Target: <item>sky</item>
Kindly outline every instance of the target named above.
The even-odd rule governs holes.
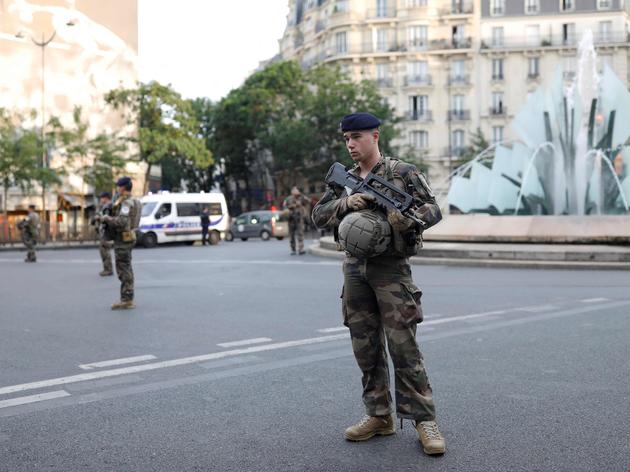
[[[241,84],[248,75],[258,67],[259,62],[273,57],[279,51],[278,42],[284,32],[289,0],[139,0],[139,72],[141,81],[156,80],[165,84],[170,84],[186,98],[207,97],[216,101]]]

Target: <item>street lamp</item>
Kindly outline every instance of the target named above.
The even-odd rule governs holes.
[[[41,134],[42,156],[42,169],[47,166],[45,142],[45,48],[53,41],[57,34],[57,30],[53,30],[53,32],[48,39],[42,31],[41,40],[37,40],[34,36],[30,35],[30,40],[41,49],[41,67],[42,71],[41,90]],[[45,222],[47,221],[46,204],[46,187],[44,182],[42,179],[42,214]],[[27,38],[23,30],[14,35],[16,38],[21,39]],[[71,27],[75,25],[74,21],[68,21],[66,24],[67,27]],[[46,238],[47,240],[48,232],[48,227],[46,227]]]

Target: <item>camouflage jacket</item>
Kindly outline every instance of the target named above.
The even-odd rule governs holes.
[[[39,235],[40,229],[40,216],[36,213],[30,213],[25,219],[26,224],[25,229],[28,233],[29,237],[32,239],[37,239]]]
[[[442,217],[440,209],[432,192],[424,176],[417,170],[415,166],[396,159],[382,157],[372,170],[373,173],[391,182],[414,197],[415,205],[414,215],[426,223],[426,229],[438,223]],[[312,215],[313,221],[317,227],[333,230],[337,239],[337,228],[342,219],[351,211],[346,204],[348,190],[339,188],[329,188],[313,209]],[[407,256],[415,254],[422,243],[422,228],[413,228],[403,234],[394,232],[392,247],[388,252],[390,255]],[[360,166],[356,165],[349,171],[358,177],[360,173]]]
[[[112,207],[112,214],[107,223],[114,233],[114,243],[131,243],[135,242],[135,232],[140,214],[140,204],[138,200],[128,195],[122,195],[114,203]]]
[[[283,209],[289,211],[289,219],[291,220],[300,221],[308,215],[309,200],[304,196],[300,194],[301,195],[297,196],[290,195],[286,197],[283,203]]]

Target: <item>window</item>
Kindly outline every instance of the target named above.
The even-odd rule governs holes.
[[[425,6],[427,6],[427,0],[407,0],[406,2],[406,6],[409,8]]]
[[[223,214],[221,204],[221,203],[216,202],[218,203],[203,203],[199,204],[201,208],[207,207],[209,210],[209,215],[214,216],[219,216]]]
[[[141,217],[145,217],[151,215],[157,204],[157,202],[147,202],[142,205]]]
[[[607,42],[611,40],[612,38],[612,21],[600,21],[599,24],[599,40]]]
[[[503,59],[492,59],[492,80],[503,80],[504,76],[503,75]]]
[[[540,58],[538,57],[529,57],[528,60],[528,78],[535,78],[539,76]]]
[[[502,114],[503,112],[503,103],[504,97],[502,92],[493,92],[492,95],[492,114]]]
[[[493,16],[501,16],[505,14],[505,0],[490,0],[490,15]]]
[[[347,37],[346,32],[340,32],[335,34],[335,38],[336,52],[342,54],[347,52]]]
[[[428,27],[425,25],[416,25],[408,28],[408,35],[409,45],[412,47],[423,47],[427,45],[428,33]]]
[[[463,95],[453,95],[452,98],[452,108],[453,114],[458,115],[459,115],[463,114],[465,101],[465,96]]]
[[[381,28],[376,31],[377,46],[377,50],[382,52],[384,51],[388,51],[388,46],[389,48],[388,41],[388,29]]]
[[[428,65],[427,61],[413,61],[408,63],[408,74],[413,81],[421,81],[428,76]]]
[[[528,14],[535,14],[539,13],[540,9],[540,0],[525,0],[525,13]]]
[[[612,6],[612,0],[598,0],[597,3],[597,9],[600,10],[607,10],[611,8]]]
[[[465,82],[466,78],[466,64],[465,60],[453,60],[451,63],[450,77],[452,82]]]
[[[562,34],[563,44],[573,44],[575,41],[575,24],[573,23],[566,23],[562,25]]]
[[[349,11],[349,1],[347,0],[337,0],[333,9],[333,12],[345,12]]]
[[[380,18],[387,17],[387,0],[376,0],[376,16]]]
[[[377,80],[384,80],[389,78],[389,64],[387,63],[380,63],[376,65],[376,70]]]
[[[172,206],[171,203],[163,203],[160,207],[156,212],[155,214],[155,218],[158,219],[163,218],[170,215],[172,210]]]
[[[504,137],[504,127],[502,126],[496,126],[492,127],[492,138],[493,144],[499,143],[499,142],[503,141]]]
[[[573,0],[560,0],[560,10],[563,11],[569,11],[574,10],[575,5],[575,1]]]
[[[493,27],[492,30],[492,45],[495,46],[502,46],[504,42],[504,28],[502,27]]]
[[[195,203],[176,203],[177,213],[179,217],[191,217],[200,215],[200,211],[199,204]]]
[[[538,46],[541,44],[540,35],[540,25],[526,25],[526,41],[528,45],[533,46]]]
[[[462,151],[465,146],[465,132],[462,130],[454,130],[452,134],[452,146],[455,152],[456,153],[458,153]]]
[[[413,96],[410,96],[410,103],[409,107],[412,119],[418,119],[421,117],[426,117],[428,114],[428,95],[417,95]]]
[[[461,46],[465,45],[466,41],[465,30],[465,25],[456,25],[452,27],[452,42],[454,46]]]
[[[428,140],[428,131],[412,131],[409,135],[409,143],[413,148],[418,149],[426,149],[429,147]]]

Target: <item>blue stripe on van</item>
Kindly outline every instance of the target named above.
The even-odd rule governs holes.
[[[183,228],[193,228],[197,227],[201,228],[200,220],[198,223],[162,223],[140,225],[139,229],[142,230],[160,229]],[[210,227],[218,225],[226,217],[223,214],[220,218],[215,221],[210,220]]]

